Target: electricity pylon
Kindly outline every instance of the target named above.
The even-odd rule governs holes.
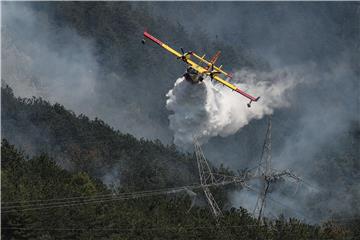
[[[266,204],[266,197],[269,192],[270,185],[276,182],[284,177],[288,177],[294,179],[299,182],[301,179],[295,175],[289,170],[285,170],[279,171],[271,167],[272,154],[271,156],[272,148],[271,136],[272,128],[272,120],[270,115],[268,121],[268,125],[263,147],[259,165],[256,172],[255,177],[260,179],[262,183],[262,188],[257,199],[253,214],[258,216],[258,220],[261,220]]]
[[[213,173],[211,168],[203,152],[199,143],[195,137],[193,139],[195,152],[199,174],[201,187],[203,190],[208,203],[216,220],[223,215],[221,210],[213,196],[209,188],[211,186],[218,186],[216,187],[232,184],[240,185],[242,187],[247,187],[246,183],[249,179],[249,175],[239,176],[233,176],[216,173]]]
[[[208,203],[211,209],[213,214],[216,221],[216,225],[221,233],[224,239],[233,239],[231,235],[227,230],[227,229],[223,227],[221,222],[221,218],[223,214],[219,206],[210,191],[209,186],[222,186],[234,183],[238,184],[243,185],[245,184],[245,180],[241,177],[233,176],[229,176],[221,174],[213,173],[211,168],[206,158],[205,157],[200,145],[195,136],[193,140],[194,142],[195,153],[199,172],[200,182],[201,186],[203,190]]]
[[[215,218],[216,219],[217,219],[223,215],[221,210],[214,198],[211,192],[210,193],[209,185],[214,185],[217,183],[215,178],[207,161],[201,148],[199,143],[195,137],[194,139],[194,145],[197,162],[199,172],[200,182],[202,188],[207,199],[209,205]]]

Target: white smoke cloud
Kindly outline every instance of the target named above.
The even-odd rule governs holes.
[[[2,77],[5,81],[14,91],[17,96],[26,97],[41,97],[53,103],[58,102],[78,113],[85,113],[92,116],[94,115],[92,108],[97,103],[93,100],[96,88],[96,80],[99,67],[96,60],[94,52],[94,44],[92,40],[80,36],[74,29],[68,28],[58,28],[49,23],[47,14],[42,14],[34,11],[30,6],[12,3],[6,3],[4,7],[7,11],[3,11],[2,48],[1,56],[2,60]]]
[[[252,104],[251,108],[246,107],[248,100],[239,94],[209,79],[205,79],[202,83],[196,84],[189,83],[183,78],[177,79],[173,88],[167,94],[166,108],[172,112],[169,117],[170,123],[170,128],[174,133],[174,143],[180,147],[187,148],[191,145],[193,137],[196,136],[201,143],[205,143],[210,138],[216,136],[220,136],[224,137],[235,133],[245,126],[253,119],[260,119],[265,115],[272,114],[275,109],[289,106],[289,98],[288,94],[296,85],[302,81],[296,74],[291,73],[288,69],[269,72],[256,72],[248,70],[242,70],[236,73],[234,79],[240,79],[234,82],[238,87],[256,96],[260,96],[260,100],[256,103]]]

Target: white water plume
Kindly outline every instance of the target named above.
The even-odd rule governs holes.
[[[174,133],[174,143],[179,146],[186,148],[192,144],[192,140],[195,135],[201,144],[205,142],[210,138],[218,135],[224,137],[235,133],[245,126],[253,119],[260,119],[265,115],[272,114],[274,109],[289,106],[288,93],[302,80],[295,75],[287,70],[280,70],[269,72],[256,72],[248,70],[241,70],[235,74],[234,79],[240,80],[233,82],[237,86],[255,96],[260,96],[260,100],[252,104],[251,108],[247,108],[248,99],[235,92],[233,92],[228,88],[206,78],[202,83],[197,84],[193,84],[182,78],[177,79],[173,88],[167,94],[166,108],[172,112],[169,117],[170,123],[170,127]]]

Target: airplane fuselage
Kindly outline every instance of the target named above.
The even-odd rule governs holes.
[[[189,66],[186,70],[186,71],[183,75],[187,81],[188,81],[195,84],[196,83],[202,82],[204,78],[203,75],[204,74],[199,74],[196,70],[190,67]]]
[[[259,100],[259,97],[255,97],[245,92],[226,80],[225,80],[217,75],[222,74],[228,78],[232,78],[232,75],[222,70],[222,65],[218,67],[214,65],[216,61],[220,54],[219,50],[212,59],[209,61],[205,59],[205,54],[201,57],[192,51],[186,52],[181,48],[181,53],[180,53],[161,41],[145,31],[143,36],[148,39],[149,39],[163,48],[172,54],[176,56],[176,58],[184,62],[189,66],[184,74],[185,79],[195,84],[203,81],[204,78],[207,77],[220,83],[232,90],[237,92],[250,100],[247,106],[250,106],[251,102],[255,102]],[[190,59],[192,56],[197,59],[201,63],[197,63]],[[145,42],[144,38],[142,41],[143,45]],[[205,68],[202,64],[206,64]]]

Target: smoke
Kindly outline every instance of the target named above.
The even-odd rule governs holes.
[[[11,4],[7,4],[3,7],[2,16],[4,25],[2,29],[2,56],[3,62],[2,71],[2,77],[7,82],[17,95],[24,97],[30,97],[35,96],[42,97],[53,103],[58,102],[72,109],[77,112],[92,113],[91,108],[94,103],[93,99],[95,92],[98,66],[94,56],[94,50],[92,41],[78,35],[73,29],[67,28],[63,28],[57,29],[49,23],[47,15],[37,13],[26,6]],[[56,39],[61,39],[62,44],[58,47]]]
[[[119,166],[115,165],[116,166],[111,166],[111,168],[103,170],[104,174],[101,178],[102,182],[106,185],[114,190],[120,186],[121,171]]]
[[[170,128],[174,133],[174,143],[179,146],[186,149],[190,147],[193,137],[196,137],[200,143],[205,143],[211,138],[217,136],[225,137],[235,133],[248,124],[252,119],[260,119],[267,115],[272,114],[275,109],[289,106],[289,99],[291,90],[303,80],[294,73],[286,69],[269,72],[259,72],[251,70],[241,70],[234,75],[234,79],[239,79],[233,83],[253,95],[261,97],[259,101],[252,104],[251,108],[247,107],[248,99],[215,82],[206,77],[202,83],[196,84],[190,83],[183,78],[178,78],[173,87],[167,94],[166,108],[172,112],[169,117],[170,123]]]
[[[278,169],[292,169],[296,174],[322,189],[320,196],[310,191],[300,190],[295,197],[286,197],[274,191],[272,197],[287,203],[307,215],[316,215],[317,219],[331,216],[331,212],[345,213],[360,212],[359,195],[358,153],[355,160],[341,158],[328,152],[339,152],[345,156],[349,147],[349,128],[351,121],[359,121],[359,3],[263,3],[259,2],[177,3],[147,3],[154,7],[154,12],[173,24],[163,28],[160,36],[177,38],[180,44],[185,44],[197,51],[211,51],[211,44],[206,45],[194,34],[185,42],[166,30],[180,23],[187,32],[204,32],[217,41],[244,48],[250,49],[266,60],[275,70],[271,72],[244,70],[237,73],[235,84],[253,95],[261,97],[258,103],[253,103],[249,110],[246,106],[247,100],[242,96],[208,80],[201,84],[193,85],[181,79],[177,80],[173,89],[168,92],[166,106],[170,111],[169,122],[176,144],[186,149],[190,147],[193,135],[198,136],[204,145],[205,154],[213,164],[223,163],[233,169],[242,169],[252,167],[257,164],[266,129],[266,121],[262,120],[265,115],[273,114],[273,166]],[[181,66],[167,62],[164,68],[172,70],[159,72],[148,59],[137,62],[137,66],[127,67],[130,78],[120,75],[123,56],[144,56],[148,48],[140,49],[136,46],[126,45],[127,51],[113,42],[107,51],[111,52],[111,62],[117,69],[99,71],[95,56],[93,39],[78,34],[68,22],[56,27],[45,11],[36,11],[22,3],[2,3],[2,77],[14,90],[17,96],[40,96],[62,104],[78,113],[83,112],[91,117],[98,116],[116,128],[143,137],[170,139],[165,110],[160,113],[160,106],[164,106],[164,95],[171,86],[173,75]],[[233,202],[236,206],[243,205],[253,210],[253,198],[232,193]],[[135,43],[144,27],[139,27],[126,37]],[[133,76],[142,69],[147,69],[145,74]],[[240,47],[230,51],[237,56]],[[152,69],[157,73],[157,77],[148,72]],[[224,60],[229,59],[229,54],[224,54]],[[158,49],[148,53],[151,57]],[[214,15],[208,19],[209,11]],[[189,18],[189,11],[195,19]]]
[[[253,104],[249,110],[246,106],[247,100],[239,94],[232,92],[226,88],[207,79],[203,83],[194,85],[181,78],[177,80],[175,86],[167,95],[167,108],[172,111],[169,117],[170,127],[174,132],[174,142],[184,148],[190,148],[193,135],[198,136],[204,145],[205,154],[213,164],[224,164],[234,169],[252,168],[258,164],[266,129],[266,121],[254,121],[270,114],[273,114],[272,148],[272,167],[278,171],[289,169],[307,182],[299,185],[295,195],[297,184],[289,179],[273,185],[267,200],[264,215],[272,218],[282,214],[288,217],[295,217],[311,222],[319,222],[334,216],[351,216],[359,212],[358,195],[358,183],[359,176],[354,170],[359,156],[353,148],[358,148],[358,141],[351,136],[351,123],[358,120],[359,113],[358,104],[359,89],[357,73],[353,71],[353,65],[350,60],[351,55],[344,53],[333,62],[325,64],[311,62],[268,72],[245,70],[236,73],[234,78],[242,81],[234,83],[254,96],[261,96],[259,102]],[[259,192],[243,190],[229,193],[230,202],[236,207],[241,206],[253,212]],[[261,184],[252,182],[251,185],[261,191]]]
[[[110,63],[117,67],[109,66],[108,62],[104,63],[104,56],[99,54],[98,38],[103,36],[93,35],[89,36],[78,31],[74,26],[60,18],[54,16],[51,9],[53,2],[49,6],[49,11],[41,8],[44,3],[2,3],[2,50],[1,54],[2,62],[2,78],[13,90],[16,96],[23,97],[40,97],[52,103],[59,103],[78,114],[84,114],[91,118],[98,117],[123,132],[130,133],[136,136],[153,139],[158,138],[164,141],[169,141],[171,132],[156,117],[162,113],[151,111],[157,104],[160,94],[143,94],[160,87],[165,93],[167,88],[158,83],[154,84],[144,76],[138,75],[134,76],[137,71],[123,66],[123,55],[134,54],[134,51],[126,50],[126,46],[115,45],[117,50],[111,50],[112,44],[106,47],[106,51],[112,51]],[[141,88],[135,90],[137,79],[141,79],[147,84],[141,84]],[[131,72],[131,78],[125,76],[127,72]],[[119,34],[118,38],[122,40],[123,36]],[[133,91],[123,91],[126,89],[134,89]],[[139,37],[135,33],[133,37]]]
[[[188,28],[205,31],[210,35],[218,37],[234,44],[241,43],[266,59],[272,68],[277,69],[299,65],[295,71],[303,83],[291,91],[286,91],[284,97],[290,107],[274,108],[273,120],[272,143],[273,167],[279,170],[290,169],[317,189],[301,185],[299,191],[293,196],[294,184],[290,183],[276,187],[269,195],[283,206],[268,199],[265,216],[274,216],[283,214],[313,221],[320,221],[333,216],[352,216],[360,213],[359,198],[359,150],[359,139],[353,138],[354,130],[352,123],[359,124],[359,16],[360,8],[359,3],[339,3],[335,4],[323,3],[227,3],[199,4],[195,16],[196,20],[184,17],[188,12],[195,8],[193,4],[179,4],[184,10],[178,14],[172,14],[171,9],[179,9],[168,3],[160,3],[156,13],[182,23]],[[252,168],[258,164],[266,129],[266,121],[253,121],[234,134],[225,138],[213,137],[204,146],[205,154],[212,163],[218,165],[222,163],[234,169]],[[252,212],[256,202],[257,193],[245,191],[231,193],[230,198],[235,207],[243,206]],[[210,19],[205,16],[211,11],[215,17]],[[253,104],[252,109],[265,100],[263,95],[258,104]],[[250,94],[257,89],[249,89]]]
[[[359,212],[357,183],[360,175],[354,173],[359,156],[355,151],[351,149],[354,142],[359,146],[351,132],[351,123],[358,120],[359,113],[357,105],[358,91],[357,75],[352,69],[348,54],[337,58],[338,62],[330,64],[325,68],[317,65],[312,68],[308,66],[299,67],[297,72],[302,72],[301,83],[292,94],[291,101],[291,108],[277,110],[273,117],[272,126],[272,165],[275,170],[280,170],[290,169],[309,184],[301,184],[297,193],[293,194],[297,184],[286,181],[279,185],[275,185],[268,198],[265,215],[269,217],[283,214],[288,217],[293,216],[313,222],[317,222],[336,215],[350,216]],[[235,206],[244,205],[250,210],[254,209],[257,193],[243,191],[230,194],[230,199]],[[257,165],[261,152],[261,146],[252,150],[258,154],[254,157],[247,159],[241,155],[236,159],[238,168],[242,168]],[[258,141],[261,145],[264,140],[266,127]],[[240,135],[239,139],[247,139],[247,135]],[[234,143],[230,146],[237,151]]]

